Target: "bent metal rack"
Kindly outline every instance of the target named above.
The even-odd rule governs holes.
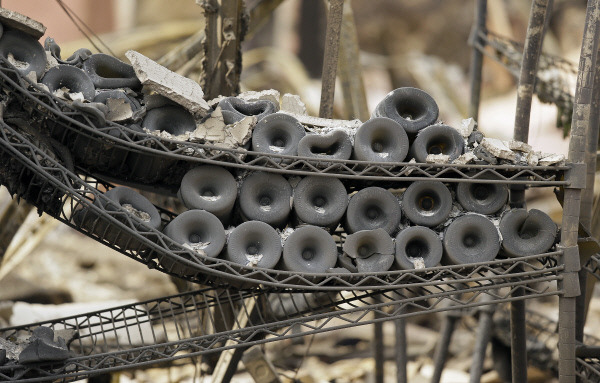
[[[129,128],[110,122],[98,127],[95,118],[28,81],[7,60],[0,60],[0,81],[4,108],[1,122],[0,153],[4,166],[1,180],[17,195],[46,213],[97,241],[156,270],[208,287],[192,292],[57,320],[0,330],[4,339],[26,339],[42,326],[58,331],[74,330],[69,346],[72,356],[62,361],[0,366],[0,379],[11,381],[75,380],[101,373],[190,358],[203,354],[353,326],[458,308],[467,309],[479,306],[553,295],[560,296],[560,382],[570,382],[575,375],[574,297],[579,295],[577,234],[579,207],[578,195],[585,186],[585,165],[576,152],[582,152],[585,125],[578,114],[573,123],[570,162],[559,166],[489,165],[468,164],[380,163],[354,160],[319,159],[277,154],[251,154],[244,150],[167,139],[144,133],[130,134]],[[493,261],[409,270],[354,273],[303,273],[249,267],[218,258],[207,257],[175,242],[162,233],[135,219],[122,207],[112,208],[103,191],[114,189],[113,182],[143,188],[152,187],[173,194],[173,183],[144,183],[106,175],[92,167],[72,161],[70,151],[98,153],[99,147],[106,160],[119,158],[123,152],[140,154],[150,162],[166,162],[188,168],[206,163],[228,168],[276,173],[292,176],[328,176],[345,180],[351,190],[359,190],[374,182],[385,187],[404,187],[412,181],[428,180],[450,184],[465,183],[499,184],[527,187],[557,187],[564,191],[565,205],[561,243],[546,253],[497,259]],[[104,223],[101,231],[80,224],[76,213],[84,210]],[[62,145],[51,144],[35,129],[44,126],[56,137],[63,133]],[[588,106],[591,101],[580,95],[586,81],[581,79],[575,101],[575,111]],[[176,218],[173,213],[157,207],[164,226]],[[76,149],[64,140],[72,132],[78,137]],[[21,114],[9,114],[9,104],[21,106]],[[588,10],[588,23],[597,22],[595,13]],[[590,73],[578,73],[582,78]]]

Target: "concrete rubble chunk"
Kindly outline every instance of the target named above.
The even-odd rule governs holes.
[[[466,119],[462,119],[460,127],[457,129],[463,138],[468,138],[473,131],[474,131],[476,124],[475,120],[472,118],[468,118]]]
[[[197,116],[205,116],[211,109],[208,103],[203,99],[204,95],[203,91],[199,84],[190,79],[171,71],[145,56],[133,50],[128,50],[125,55],[131,63],[138,78],[144,86],[146,90],[155,92],[172,100],[185,108]]]
[[[206,102],[208,103],[210,107],[215,108],[216,108],[220,101],[226,98],[225,96],[219,96],[217,97],[212,99]]]
[[[198,123],[195,131],[189,134],[189,140],[207,142],[223,148],[238,148],[248,143],[251,137],[253,129],[257,122],[257,116],[248,116],[239,121],[229,125],[225,124],[222,113],[221,108],[217,107],[211,114],[209,118],[202,123]]]
[[[516,154],[512,151],[504,141],[498,139],[492,138],[484,138],[482,141],[482,145],[489,153],[498,158],[504,159],[512,161],[516,161]]]
[[[508,145],[509,149],[514,150],[515,150],[527,153],[531,152],[534,149],[529,144],[519,141],[514,140],[510,140],[509,142],[508,140]]]
[[[301,100],[299,96],[287,93],[282,96],[281,102],[281,110],[291,113],[301,115],[308,115],[305,103]]]
[[[108,111],[106,115],[106,119],[110,121],[121,121],[129,119],[133,116],[133,112],[130,104],[126,100],[122,99],[112,98],[108,98],[106,101]]]
[[[538,165],[539,160],[540,156],[540,154],[541,153],[532,151],[528,153],[527,152],[527,157],[526,159],[529,166],[534,166]]]
[[[454,164],[466,164],[474,162],[477,158],[477,157],[474,153],[469,151],[461,155],[453,161],[451,162]]]
[[[362,123],[359,119],[351,120],[343,120],[329,119],[305,115],[301,115],[281,110],[281,112],[292,116],[298,120],[301,124],[319,128],[341,128],[350,129],[354,130],[359,128]]]
[[[559,165],[565,162],[565,156],[562,154],[545,154],[541,156],[539,160],[538,165],[542,166]]]
[[[17,12],[3,8],[0,8],[0,23],[5,26],[22,31],[30,35],[36,39],[40,38],[46,33],[46,28],[43,24]]]
[[[430,163],[441,164],[447,163],[451,160],[449,155],[441,154],[428,154],[426,158],[426,163]]]
[[[215,141],[222,142],[225,138],[224,129],[226,125],[223,118],[222,112],[220,107],[217,107],[211,114],[209,118],[202,123],[197,124],[196,130],[190,134],[190,138],[192,141],[203,140],[214,142]]]
[[[240,93],[237,97],[248,102],[251,102],[261,100],[265,100],[273,102],[275,106],[279,108],[281,95],[279,91],[272,89],[260,91],[248,91]]]

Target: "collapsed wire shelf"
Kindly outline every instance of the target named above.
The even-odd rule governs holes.
[[[557,105],[559,112],[558,125],[564,127],[566,135],[571,124],[574,101],[573,91],[575,78],[577,74],[577,66],[571,62],[558,56],[540,53],[534,91],[542,102]],[[475,35],[470,39],[471,45],[480,52],[504,67],[518,80],[519,76],[524,46],[520,43],[487,30],[477,30]]]
[[[529,310],[527,313],[526,323],[528,331],[537,341],[545,345],[548,350],[552,350],[554,374],[558,374],[558,348],[559,342],[558,327],[558,323],[554,320],[542,314]],[[596,358],[576,357],[576,373],[583,383],[595,383],[600,381],[600,359]],[[583,338],[583,344],[590,346],[600,346],[600,338],[586,333]],[[531,355],[534,359],[537,355]]]
[[[515,283],[525,283],[538,277],[555,279],[562,267],[557,262],[560,251],[530,256],[494,260],[496,261],[453,266],[443,266],[419,270],[408,270],[371,273],[333,274],[308,274],[248,267],[223,260],[203,256],[174,242],[160,232],[137,222],[123,209],[106,209],[111,204],[97,188],[109,189],[112,185],[96,181],[90,184],[71,172],[13,128],[4,122],[0,122],[2,129],[0,139],[0,153],[14,174],[4,175],[3,183],[8,183],[9,189],[43,211],[100,242],[148,266],[196,283],[233,286],[238,288],[261,285],[277,288],[293,288],[322,290],[371,289],[399,288],[417,285],[434,285],[442,283],[482,283],[486,280],[498,283],[515,279]],[[78,224],[75,213],[84,209],[97,220],[91,227],[83,227]],[[162,219],[166,223],[173,219],[173,214],[162,209]],[[119,235],[110,235],[110,228],[116,229]],[[94,204],[94,200],[100,200],[103,204]],[[95,229],[99,225],[104,225],[102,230]]]
[[[526,298],[512,296],[516,286],[498,287],[492,290],[478,287],[469,287],[456,291],[444,291],[437,286],[411,287],[390,291],[311,292],[307,291],[275,292],[265,289],[240,291],[211,288],[59,319],[22,326],[0,329],[0,336],[11,341],[26,340],[37,326],[47,326],[55,330],[74,330],[70,348],[77,355],[61,363],[41,363],[30,365],[0,365],[0,380],[33,382],[51,380],[70,381],[100,373],[152,365],[224,350],[264,343],[405,317],[457,308],[467,309],[491,303],[501,303]],[[547,286],[535,288],[531,284],[521,287],[538,296],[552,295],[557,292]],[[452,301],[451,306],[442,303]]]
[[[121,183],[139,187],[150,187],[154,190],[164,190],[174,195],[183,175],[189,168],[203,164],[210,164],[234,168],[244,171],[265,171],[279,173],[290,176],[301,176],[316,175],[342,178],[351,183],[375,181],[385,184],[431,179],[443,182],[469,182],[517,184],[525,184],[531,186],[559,186],[567,184],[561,178],[562,173],[568,170],[568,166],[478,165],[395,163],[377,163],[353,160],[322,159],[251,152],[244,149],[227,149],[212,145],[174,140],[134,131],[125,126],[112,122],[106,122],[106,126],[96,127],[91,116],[75,109],[66,102],[31,84],[8,63],[0,58],[0,87],[11,94],[13,101],[25,107],[30,117],[51,136],[66,146],[73,154],[78,165],[101,179],[116,177]],[[142,165],[161,167],[161,175],[166,175],[166,183],[156,174],[139,174],[137,168]],[[114,166],[109,172],[100,168]]]

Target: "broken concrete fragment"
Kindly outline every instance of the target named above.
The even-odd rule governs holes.
[[[540,152],[537,152],[532,151],[528,153],[527,154],[526,160],[529,166],[534,166],[538,165]]]
[[[451,160],[449,155],[441,154],[428,154],[426,158],[426,163],[430,163],[441,164],[447,163]]]
[[[527,153],[531,152],[533,149],[531,146],[526,143],[519,141],[514,140],[510,140],[509,142],[508,140],[508,145],[509,149],[514,150],[515,150]]]
[[[108,98],[106,101],[106,105],[108,109],[106,116],[106,119],[110,121],[121,121],[129,119],[133,117],[133,112],[130,104],[124,99]]]
[[[224,129],[226,125],[224,121],[221,109],[218,106],[211,114],[209,118],[202,123],[198,123],[195,131],[190,134],[190,138],[192,141],[201,140],[212,141],[212,142],[216,141],[221,142],[225,139]]]
[[[248,91],[240,93],[237,97],[248,102],[251,102],[260,100],[264,100],[271,101],[275,106],[279,108],[280,100],[280,92],[273,89],[258,91]]]
[[[508,146],[504,141],[498,139],[490,138],[484,138],[481,144],[490,154],[498,158],[504,159],[512,161],[516,161],[516,155]]]
[[[475,119],[471,118],[466,118],[468,119],[462,119],[460,127],[456,130],[458,130],[462,137],[467,138],[469,137],[472,132],[473,132],[476,125]]]
[[[199,84],[192,80],[171,71],[145,56],[133,50],[128,50],[125,55],[130,61],[139,80],[144,86],[146,90],[155,92],[168,98],[174,101],[188,110],[192,113],[199,116],[205,116],[211,109],[207,102],[203,99],[204,94]]]
[[[220,101],[226,98],[225,96],[219,96],[217,97],[212,99],[206,102],[213,108],[216,108]]]
[[[257,124],[257,116],[247,116],[241,120],[231,125],[227,125],[226,134],[227,136],[225,142],[231,142],[233,147],[237,147],[245,145],[251,139],[253,127]]]
[[[301,115],[307,115],[306,105],[302,101],[298,95],[294,95],[287,93],[282,96],[281,102],[281,110],[291,113]]]
[[[451,162],[454,164],[466,164],[474,162],[477,158],[477,156],[472,152],[467,152],[461,155],[453,161]]]
[[[540,158],[538,164],[538,165],[542,166],[559,165],[565,162],[565,156],[562,154],[546,154]]]
[[[22,31],[30,35],[36,39],[40,38],[46,33],[46,28],[43,24],[17,12],[3,8],[0,8],[0,23],[5,26]]]
[[[362,123],[359,119],[351,120],[341,120],[329,119],[311,116],[295,114],[282,110],[280,111],[296,118],[301,124],[321,128],[338,128],[352,129],[354,130],[359,128]]]

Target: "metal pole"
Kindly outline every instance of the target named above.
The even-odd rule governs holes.
[[[564,383],[573,383],[577,380],[575,370],[576,366],[575,352],[576,346],[576,298],[580,293],[578,276],[579,262],[571,258],[579,256],[577,245],[581,191],[585,186],[585,175],[581,173],[585,165],[586,135],[589,131],[590,117],[590,112],[592,105],[593,83],[595,71],[594,65],[598,49],[600,0],[588,0],[579,66],[572,121],[571,138],[569,146],[569,162],[573,163],[573,171],[569,175],[570,185],[565,187],[562,225],[561,234],[561,246],[564,250],[563,261],[565,267],[559,287],[563,292],[559,299],[559,382]]]
[[[475,23],[471,33],[472,54],[471,58],[470,73],[471,80],[470,81],[470,97],[469,116],[474,118],[477,122],[480,103],[482,76],[483,60],[483,53],[476,47],[484,43],[478,34],[486,31],[487,0],[476,0],[475,13]]]
[[[473,354],[470,375],[470,383],[479,383],[483,372],[483,367],[485,359],[487,347],[490,341],[493,322],[494,305],[488,304],[480,308],[479,321],[475,347]],[[489,302],[491,301],[491,296],[487,295],[483,295],[482,301]]]
[[[396,373],[398,383],[407,383],[408,381],[407,371],[406,367],[408,359],[407,354],[406,322],[405,317],[400,318],[395,320],[395,333],[396,337],[395,342],[395,353],[396,357],[397,375]],[[398,308],[398,313],[405,313],[403,306]]]
[[[587,139],[586,144],[585,160],[586,168],[586,184],[581,196],[580,223],[594,235],[592,231],[592,222],[593,215],[599,213],[594,211],[594,185],[597,161],[597,155],[600,120],[600,68],[597,64],[598,60],[598,53],[597,51],[592,68],[595,68],[592,92],[591,107],[589,117],[589,123],[586,134]],[[577,313],[577,330],[576,339],[581,342],[583,339],[583,335],[587,311],[595,285],[596,278],[587,278],[587,271],[582,269],[579,273],[581,294],[577,299],[577,303],[576,307]],[[586,264],[589,258],[582,259],[581,264]]]
[[[434,354],[434,370],[430,383],[439,383],[442,375],[443,369],[447,359],[449,346],[455,327],[457,321],[460,316],[459,312],[455,310],[450,310],[445,313],[440,332],[441,332],[441,336],[436,347]]]
[[[528,137],[531,107],[531,104],[534,88],[539,57],[541,51],[549,7],[549,0],[534,0],[532,4],[526,37],[517,92],[517,104],[515,120],[514,139],[526,142]]]
[[[328,118],[332,118],[333,114],[333,106],[338,59],[339,49],[340,34],[343,16],[343,10],[344,0],[330,0],[330,4],[327,21],[327,29],[326,33],[322,77],[322,84],[319,117]]]
[[[343,13],[343,21],[341,29],[339,59],[338,64],[339,76],[347,114],[345,118],[352,119],[358,118],[362,121],[369,120],[369,114],[360,61],[360,52],[356,27],[351,2],[347,2],[344,6]]]
[[[542,46],[550,0],[533,0],[528,25],[517,91],[517,104],[514,133],[515,140],[527,142],[528,140],[531,105],[539,57]],[[510,303],[511,350],[512,382],[527,382],[527,360],[525,314],[525,300],[517,300]],[[517,205],[524,205],[524,190],[511,190],[511,204],[515,207],[523,207]],[[512,295],[513,299],[524,296],[521,288],[516,288]]]
[[[384,365],[385,359],[384,350],[385,348],[383,338],[383,322],[375,322],[374,325],[374,335],[373,352],[375,363],[375,383],[384,383]],[[376,318],[378,315],[376,312]]]

